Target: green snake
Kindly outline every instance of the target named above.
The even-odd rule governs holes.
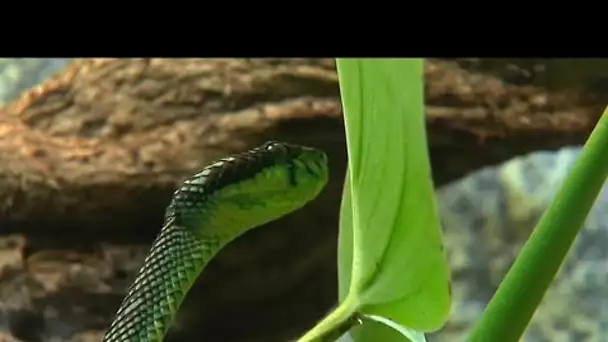
[[[317,196],[327,183],[328,175],[328,163],[326,154],[318,149],[271,141],[249,151],[221,159],[204,168],[186,180],[175,192],[166,212],[163,226],[153,243],[151,249],[134,281],[130,287],[114,319],[104,337],[103,342],[143,342],[162,341],[189,289],[207,264],[226,244],[251,229],[279,218],[300,208]]]

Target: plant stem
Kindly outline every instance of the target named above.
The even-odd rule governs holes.
[[[342,303],[314,327],[298,340],[298,342],[333,342],[351,328],[356,325],[359,321],[356,314],[357,306],[355,301],[347,297]]]
[[[490,341],[515,342],[520,339],[536,309],[555,276],[602,188],[608,175],[608,108],[606,108],[569,174],[551,204],[542,217],[486,309],[481,319],[475,327],[468,339],[469,342],[483,342]]]

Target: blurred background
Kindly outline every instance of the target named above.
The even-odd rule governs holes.
[[[346,150],[335,63],[329,59],[0,59],[0,341],[44,342],[49,341],[100,341],[162,222],[164,209],[181,180],[212,160],[274,139],[320,147],[330,155],[331,181],[320,197],[302,210],[250,232],[222,251],[206,270],[190,292],[166,341],[237,341],[284,342],[296,338],[332,308],[337,298],[336,259],[338,212],[346,163]],[[450,319],[442,330],[428,336],[429,341],[461,341],[482,311],[572,163],[606,104],[608,89],[608,61],[597,59],[430,59],[425,64],[428,139],[447,253],[452,272],[454,301]],[[608,341],[608,194],[604,191],[572,249],[562,271],[543,302],[525,336],[524,342]]]

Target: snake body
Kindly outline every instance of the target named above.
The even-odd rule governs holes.
[[[186,180],[176,191],[166,211],[164,223],[134,281],[130,287],[114,319],[104,337],[103,342],[149,342],[162,340],[192,284],[215,254],[229,242],[252,228],[274,220],[301,207],[317,196],[327,182],[328,172],[327,157],[321,150],[276,142],[268,142],[263,145],[246,152],[218,160]]]

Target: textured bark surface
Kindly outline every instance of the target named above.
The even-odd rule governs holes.
[[[343,145],[343,137],[331,133],[340,132],[340,108],[335,96],[337,92],[335,74],[299,65],[274,68],[272,63],[216,61],[87,60],[78,62],[61,75],[26,94],[18,101],[5,108],[0,130],[0,152],[3,178],[0,201],[0,216],[9,223],[19,222],[20,230],[31,220],[36,230],[40,230],[40,218],[58,228],[120,230],[137,227],[155,227],[177,181],[215,158],[256,145],[269,138],[284,139],[336,150],[331,144]],[[330,85],[333,90],[334,100],[315,97],[314,91],[331,95]],[[307,84],[313,93],[305,92]]]
[[[310,145],[326,150],[331,158],[331,182],[320,198],[302,210],[251,232],[222,252],[196,284],[168,341],[199,341],[203,335],[210,341],[284,341],[297,335],[328,310],[336,298],[335,260],[338,210],[346,160],[345,142],[335,66],[331,60],[306,59],[112,60],[77,60],[63,72],[6,106],[0,113],[0,232],[27,237],[22,244],[10,243],[13,260],[1,275],[3,298],[17,298],[20,315],[9,315],[11,307],[2,308],[12,319],[8,329],[17,337],[22,327],[41,321],[23,341],[54,338],[90,341],[100,340],[91,332],[105,329],[161,223],[164,209],[178,181],[214,159],[274,139]],[[566,93],[550,93],[539,87],[508,84],[491,75],[469,72],[450,61],[429,61],[425,69],[429,139],[435,178],[440,185],[480,166],[495,163],[527,151],[582,143],[603,108]]]
[[[141,222],[142,217],[158,220],[176,182],[202,165],[219,156],[247,148],[269,138],[282,139],[329,148],[336,153],[345,154],[336,74],[331,60],[143,60],[91,60],[77,61],[63,73],[31,91],[5,108],[0,121],[0,173],[3,179],[0,191],[0,216],[6,225],[17,221],[21,231],[30,220],[39,231],[41,219],[54,222],[55,226],[105,230],[152,226],[151,221]],[[568,96],[550,95],[541,88],[505,84],[496,78],[481,74],[470,74],[450,62],[427,63],[426,74],[430,141],[437,181],[442,183],[481,165],[497,162],[526,151],[582,142],[598,116],[597,107],[575,107]],[[462,160],[463,152],[473,149],[479,152]]]

